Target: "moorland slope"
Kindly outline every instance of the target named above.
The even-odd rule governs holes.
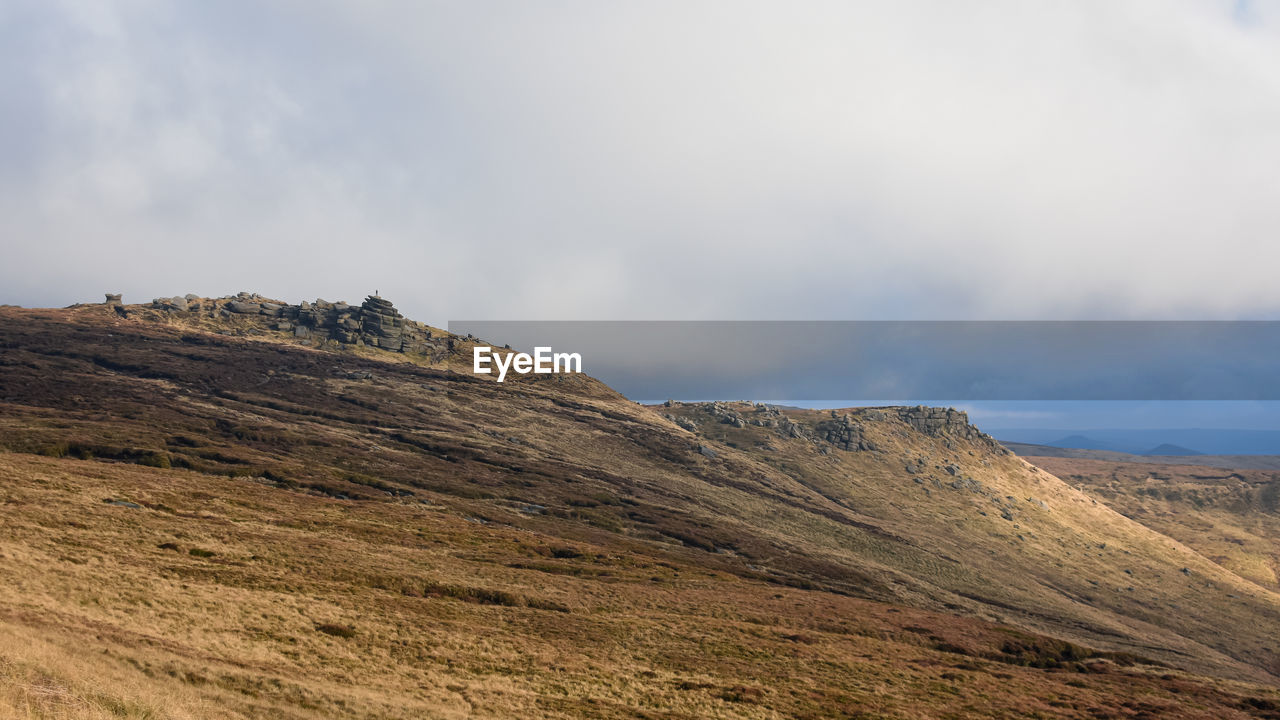
[[[355,310],[303,321],[283,303],[243,297],[43,310],[0,309],[1,646],[0,691],[19,716],[87,716],[478,717],[1266,717],[1276,713],[1280,595],[1171,534],[1161,533],[1005,450],[952,410],[868,407],[831,413],[740,403],[636,405],[588,376],[510,378],[502,384],[467,373],[473,339],[401,322],[397,342]]]

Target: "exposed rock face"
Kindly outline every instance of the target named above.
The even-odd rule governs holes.
[[[875,450],[876,446],[870,440],[865,438],[863,426],[846,413],[841,417],[819,423],[815,428],[817,436],[841,449],[848,451],[862,451]]]
[[[403,348],[404,319],[389,301],[376,296],[368,296],[361,307],[360,327],[369,344],[373,344],[384,349],[399,351]]]
[[[780,435],[785,438],[809,438],[805,430],[804,426],[783,415],[779,420],[777,428]]]
[[[1001,452],[1007,454],[1007,450],[987,434],[970,424],[967,413],[950,408],[915,406],[895,408],[899,419],[924,434],[935,437],[956,438],[972,441],[984,442],[996,448]]]
[[[975,439],[980,432],[969,423],[967,413],[950,408],[915,406],[897,408],[898,415],[901,420],[924,434],[936,437],[948,432],[967,439]]]
[[[304,301],[296,305],[281,303],[251,293],[241,293],[236,296],[205,300],[193,295],[169,298],[158,298],[151,303],[154,308],[177,313],[201,313],[215,318],[254,317],[270,318],[267,326],[278,331],[291,333],[297,338],[316,344],[335,342],[345,345],[374,347],[390,351],[429,354],[448,350],[448,340],[444,338],[435,339],[424,325],[405,319],[390,301],[371,295],[358,307],[343,302],[331,303],[318,298],[314,303]]]
[[[104,304],[108,306],[118,306],[122,305],[122,294],[117,294],[105,293],[105,300]]]

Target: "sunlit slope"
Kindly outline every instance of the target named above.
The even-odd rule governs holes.
[[[1117,511],[1182,542],[1236,574],[1272,590],[1280,589],[1280,472],[1248,469],[1226,470],[1200,466],[1139,463],[1051,457],[1029,459],[1111,506]]]
[[[58,311],[3,310],[2,443],[11,451],[55,456],[74,463],[129,462],[253,484],[293,496],[301,493],[356,503],[408,503],[445,509],[480,527],[500,527],[641,552],[677,552],[701,568],[779,587],[849,595],[1006,622],[1102,649],[1129,652],[1200,672],[1272,682],[1280,668],[1271,638],[1280,628],[1280,598],[1018,460],[957,419],[922,429],[897,409],[856,411],[848,420],[827,413],[727,404],[642,408],[588,378],[540,378],[497,383],[450,370],[457,362],[426,366],[400,354],[371,350],[341,352],[301,347],[290,336],[264,331],[243,336],[245,321],[222,329],[172,322],[166,317],[121,319],[100,307]]]
[[[1096,642],[1108,642],[1184,661],[1226,662],[1224,655],[1274,673],[1279,669],[1274,642],[1258,627],[1278,627],[1280,602],[1277,595],[1229,572],[1186,547],[1122,515],[991,443],[960,426],[942,428],[936,435],[925,434],[900,421],[896,409],[852,411],[851,420],[871,450],[844,451],[819,438],[779,438],[775,428],[753,424],[768,421],[776,410],[743,404],[675,405],[661,410],[694,423],[697,431],[775,471],[823,498],[850,522],[870,525],[881,541],[852,540],[860,534],[811,520],[783,508],[739,505],[734,513],[751,517],[763,530],[805,540],[809,554],[852,566],[878,566],[893,574],[896,593],[915,602],[932,602]],[[785,410],[785,417],[818,437],[824,425],[841,424],[826,412]]]
[[[133,718],[637,718],[1135,718],[1275,718],[1280,691],[1245,683],[1199,677],[981,621],[766,582],[706,567],[704,551],[601,536],[601,542],[566,540],[541,532],[479,519],[457,505],[406,499],[358,502],[282,489],[263,482],[178,469],[12,453],[0,454],[0,717]]]

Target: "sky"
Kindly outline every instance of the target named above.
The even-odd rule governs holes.
[[[455,319],[1272,319],[1280,317],[1280,201],[1280,3],[1173,0],[802,2],[431,2],[6,0],[0,14],[0,303],[55,307],[123,291],[127,303],[190,292],[213,297],[248,290],[293,302],[320,297],[354,301],[376,289],[411,317],[440,325]]]

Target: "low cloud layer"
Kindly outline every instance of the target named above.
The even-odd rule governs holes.
[[[1280,242],[1280,15],[1264,3],[1088,0],[1064,4],[904,2],[886,3],[265,3],[19,2],[0,5],[0,302],[58,306],[123,290],[128,302],[192,291],[216,296],[247,289],[287,299],[348,299],[378,289],[411,316],[438,323],[451,319],[1275,318],[1280,310]]]

